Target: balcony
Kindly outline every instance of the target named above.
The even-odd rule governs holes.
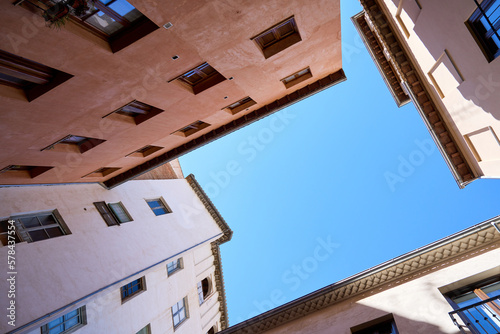
[[[451,312],[449,314],[454,324],[460,329],[461,333],[468,334],[468,333],[477,334],[496,334],[500,333],[500,307],[499,305],[500,297],[496,296],[461,308]]]

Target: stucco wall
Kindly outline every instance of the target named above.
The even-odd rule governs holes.
[[[185,180],[155,180],[151,181],[131,181],[112,190],[107,190],[96,184],[49,186],[35,186],[0,188],[0,217],[8,217],[15,214],[57,209],[67,225],[72,234],[31,243],[21,242],[16,245],[17,292],[16,298],[18,326],[42,316],[125,277],[201,243],[206,243],[199,251],[203,260],[203,271],[194,268],[198,261],[192,253],[186,259],[186,267],[181,274],[168,280],[162,288],[164,292],[157,295],[151,290],[136,298],[165,296],[154,302],[171,306],[176,298],[189,292],[190,300],[196,301],[196,280],[201,273],[213,271],[213,259],[208,242],[221,235],[221,231]],[[121,201],[134,220],[117,226],[108,226],[93,205],[94,201],[116,202]],[[156,217],[144,199],[162,197],[174,212]],[[164,277],[165,263],[150,273],[153,288]],[[7,291],[6,273],[4,270],[0,284],[0,291]],[[0,247],[0,255],[7,259],[7,247]],[[0,331],[11,330],[5,323],[0,322]],[[2,296],[1,307],[7,307],[7,300]],[[132,300],[123,307],[132,307]],[[132,320],[126,320],[132,325],[138,325]]]
[[[495,267],[497,276],[500,272],[498,261],[500,254],[499,248],[442,269],[438,266],[424,273],[415,279],[407,281],[401,284],[395,283],[340,303],[266,332],[268,334],[289,334],[296,333],[325,334],[350,334],[353,327],[392,313],[400,334],[459,334],[459,329],[453,325],[448,314],[452,309],[438,289],[449,284]]]
[[[465,24],[476,8],[473,1],[434,0],[418,0],[422,8],[419,9],[415,0],[381,0],[380,2],[404,46],[417,65],[417,69],[426,80],[425,84],[433,96],[445,119],[451,127],[457,131],[456,138],[470,164],[475,168],[478,176],[500,178],[500,144],[498,140],[500,135],[500,93],[500,60],[496,59],[489,63],[471,34]]]

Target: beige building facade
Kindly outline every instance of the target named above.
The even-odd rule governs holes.
[[[396,101],[399,106],[411,100],[415,105],[450,169],[459,186],[463,187],[477,178],[500,178],[500,113],[498,107],[500,103],[500,63],[498,59],[500,43],[498,28],[500,10],[498,1],[486,0],[481,1],[425,0],[361,0],[364,11],[353,18],[353,22]]]
[[[225,334],[261,333],[272,334],[308,333],[313,334],[445,334],[473,333],[494,334],[500,332],[500,216],[498,216],[352,276],[323,288],[222,331]]]
[[[191,174],[185,179],[159,180],[135,180],[110,191],[97,184],[83,184],[10,187],[0,188],[1,208],[0,206],[2,257],[12,256],[12,267],[2,273],[0,290],[13,292],[1,298],[1,308],[9,311],[7,321],[0,322],[0,333],[11,333],[152,333],[214,333],[228,326],[219,245],[231,239],[232,232]]]

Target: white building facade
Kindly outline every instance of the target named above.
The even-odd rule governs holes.
[[[0,291],[13,291],[11,295],[1,297],[1,309],[8,310],[7,321],[0,321],[0,332],[18,333],[214,333],[228,326],[220,259],[219,244],[230,240],[232,232],[191,174],[185,179],[131,181],[109,191],[97,184],[81,184],[0,188],[2,227],[0,234],[3,246],[0,251],[5,259],[11,254],[12,266],[3,266]]]
[[[500,178],[500,172],[500,74],[500,36],[498,31],[500,27],[500,0],[465,0],[461,1],[449,0],[359,0],[365,10],[352,19],[366,46],[399,105],[412,100],[450,169],[459,186],[463,187],[477,178]]]

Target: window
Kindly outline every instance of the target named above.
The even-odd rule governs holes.
[[[85,306],[83,306],[62,316],[56,319],[41,327],[41,334],[59,334],[68,333],[72,332],[86,324],[86,313]]]
[[[116,167],[102,167],[88,174],[83,176],[84,177],[104,177],[110,174],[115,172],[122,168]]]
[[[98,145],[102,144],[106,140],[73,135],[68,135],[63,138],[52,144],[47,147],[43,148],[41,151],[54,149],[55,145],[71,145],[77,147],[80,153],[83,153]]]
[[[254,100],[249,97],[246,97],[222,109],[225,109],[229,111],[233,115],[252,106],[256,104]]]
[[[183,322],[188,318],[187,305],[187,297],[184,297],[181,301],[177,302],[171,309],[172,313],[172,317],[173,321],[174,329],[176,328]]]
[[[199,300],[200,305],[204,302],[209,295],[211,291],[210,281],[207,277],[200,282],[197,283],[197,287]]]
[[[149,323],[148,325],[143,328],[136,333],[137,334],[151,334],[151,328]]]
[[[128,2],[124,0],[95,0],[92,4],[87,0],[87,9],[78,13],[72,9],[71,20],[81,25],[95,35],[103,39],[108,41],[112,52],[117,52],[130,45],[159,28],[155,23],[150,20]],[[45,0],[43,0],[48,3],[50,1]]]
[[[195,95],[209,88],[210,88],[223,81],[227,79],[211,66],[207,63],[203,63],[178,77],[168,82],[176,81],[180,82],[183,86],[189,89]]]
[[[500,23],[500,0],[484,0],[478,7],[466,23],[467,26],[478,44],[488,60],[490,62],[500,55],[500,37],[499,33]]]
[[[481,334],[500,333],[500,279],[499,276],[471,284],[451,292],[446,295],[447,299],[456,311],[450,312],[450,316],[454,319],[454,323],[461,328],[465,327],[475,334]],[[459,324],[460,319],[462,324]]]
[[[141,148],[127,155],[127,156],[134,157],[146,157],[164,148],[162,147],[155,146],[149,145],[146,146]]]
[[[147,203],[152,210],[156,216],[167,214],[172,212],[168,206],[165,203],[162,198],[158,198],[156,199],[146,200]]]
[[[137,126],[138,125],[143,122],[148,120],[164,111],[164,110],[155,107],[139,101],[135,100],[119,108],[111,113],[102,117],[107,117],[114,114],[117,114],[133,118]]]
[[[399,334],[394,320],[391,314],[367,323],[360,325],[350,329],[353,334]]]
[[[216,332],[216,327],[214,324],[214,326],[210,328],[207,332],[207,334],[215,334]]]
[[[252,39],[259,47],[262,51],[266,59],[272,56],[301,41],[301,37],[298,30],[294,17],[290,17],[274,26],[261,33]]]
[[[309,68],[310,67],[308,67],[293,74],[285,78],[281,79],[286,88],[289,88],[312,77],[312,74]]]
[[[179,135],[185,137],[187,137],[211,125],[202,121],[197,121],[189,125],[184,127],[173,133],[174,134]]]
[[[115,203],[111,203],[107,204],[104,202],[93,202],[94,205],[97,209],[108,226],[119,225],[122,223],[133,221],[133,220],[121,202]]]
[[[58,237],[64,235],[71,234],[71,233],[56,209],[54,211],[31,214],[16,215],[0,221],[0,236],[3,245],[6,245],[7,238],[6,229],[8,229],[9,224],[9,220],[12,220],[15,227],[16,236],[16,240],[30,242],[40,241],[41,240]]]
[[[62,72],[41,64],[4,51],[0,49],[0,85],[10,86],[24,91],[27,99],[30,102],[71,78],[72,75]]]
[[[183,268],[183,263],[182,258],[180,258],[167,264],[167,272],[168,276],[170,276]]]
[[[121,287],[120,292],[121,290],[121,298],[122,302],[129,300],[132,297],[136,295],[141,292],[146,290],[145,282],[145,278],[144,276],[131,282]]]
[[[26,174],[24,175],[31,177],[29,178],[34,178],[47,171],[53,168],[54,167],[44,166],[36,166],[16,165],[10,165],[0,170],[0,174],[6,172],[15,172],[18,174]]]

